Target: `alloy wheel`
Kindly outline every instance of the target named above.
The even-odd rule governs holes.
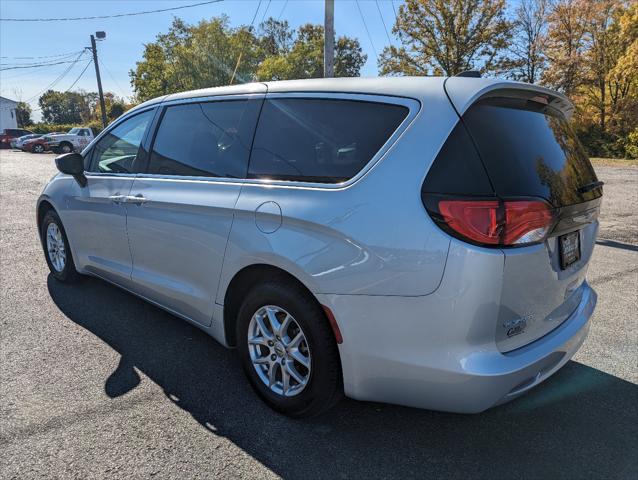
[[[286,397],[292,397],[301,393],[308,384],[310,379],[312,365],[311,354],[308,341],[301,327],[290,313],[280,307],[272,305],[260,307],[251,318],[248,330],[248,346],[251,362],[260,379],[271,391]]]
[[[50,223],[47,227],[46,238],[46,242],[49,259],[54,268],[57,272],[61,272],[64,270],[66,263],[66,253],[64,241],[61,230],[56,223]]]

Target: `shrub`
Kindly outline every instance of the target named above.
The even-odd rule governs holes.
[[[84,124],[58,124],[36,123],[27,128],[35,133],[46,134],[54,132],[67,132],[71,129],[77,127],[88,127],[92,128],[96,135],[102,130],[102,126],[101,122],[97,121],[91,121]]]

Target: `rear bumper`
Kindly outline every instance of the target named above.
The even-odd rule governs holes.
[[[345,340],[340,346],[345,392],[349,397],[362,400],[386,402],[421,408],[462,413],[476,413],[513,399],[541,383],[562,367],[578,350],[586,338],[597,298],[595,291],[584,281],[581,301],[573,314],[557,328],[541,338],[519,349],[502,354],[495,345],[477,341],[479,337],[472,332],[472,324],[462,330],[451,318],[445,319],[447,324],[434,326],[426,318],[440,308],[432,303],[446,300],[435,295],[424,297],[375,297],[328,295],[318,295],[320,301],[332,308]]]

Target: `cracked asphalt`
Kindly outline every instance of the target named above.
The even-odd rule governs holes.
[[[55,282],[48,274],[34,224],[34,204],[44,184],[56,172],[52,156],[4,151],[0,152],[0,479],[60,478],[318,478],[341,479],[376,478],[638,478],[638,168],[598,167],[599,177],[606,182],[599,239],[589,271],[589,280],[600,296],[591,331],[582,349],[558,374],[519,400],[478,415],[455,415],[345,399],[327,415],[297,422],[273,413],[258,400],[245,381],[235,355],[192,326],[102,281],[88,278],[75,287]]]

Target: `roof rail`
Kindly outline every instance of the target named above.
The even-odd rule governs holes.
[[[454,76],[458,77],[462,77],[477,78],[481,78],[481,75],[479,71],[471,70],[466,70]]]

